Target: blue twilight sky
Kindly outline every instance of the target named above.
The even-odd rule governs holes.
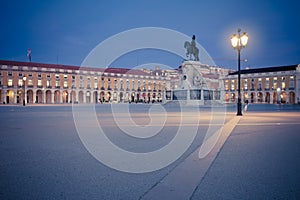
[[[73,65],[80,65],[91,50],[101,42],[113,35],[129,29],[143,27],[161,27],[175,30],[191,36],[195,33],[197,42],[202,45],[211,56],[217,65],[235,69],[237,65],[237,52],[231,47],[230,40],[231,35],[237,32],[238,27],[249,34],[249,42],[246,48],[242,50],[242,58],[249,61],[242,64],[242,68],[248,67],[252,68],[257,67],[287,65],[300,63],[300,20],[299,3],[295,0],[223,0],[181,0],[166,1],[160,0],[131,0],[125,1],[109,0],[81,1],[55,0],[51,1],[29,0],[24,1],[12,0],[5,0],[1,2],[0,60],[27,61],[27,49],[32,48],[32,62],[55,63]],[[161,63],[176,68],[181,64],[182,58],[165,52],[152,50],[140,50],[121,57],[110,65],[114,67],[131,67],[145,63]]]

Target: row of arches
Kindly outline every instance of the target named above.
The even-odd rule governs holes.
[[[33,104],[35,103],[40,104],[44,103],[49,104],[72,103],[94,103],[117,102],[143,102],[158,101],[158,102],[162,100],[162,96],[160,92],[156,93],[157,92],[139,92],[131,91],[133,92],[101,91],[86,91],[50,90],[31,90],[33,89],[26,90],[26,95],[23,89],[19,89],[17,90],[0,90],[0,99],[3,104],[15,104],[22,103],[25,98],[26,103]]]
[[[259,92],[243,93],[242,96],[242,102],[257,103],[274,103],[272,104],[279,103],[284,103],[295,104],[295,94],[293,91],[287,92],[283,91],[285,92],[276,93],[278,92]],[[237,93],[225,93],[225,101],[228,102],[234,103],[237,102]]]

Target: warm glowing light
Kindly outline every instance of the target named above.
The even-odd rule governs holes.
[[[241,37],[241,44],[244,48],[247,44],[248,42],[248,36],[245,31]]]
[[[26,76],[24,76],[23,79],[23,81],[26,81]]]
[[[281,90],[280,88],[277,88],[277,89],[278,94]]]
[[[238,45],[239,39],[235,33],[231,38],[231,43],[234,48],[236,48]]]

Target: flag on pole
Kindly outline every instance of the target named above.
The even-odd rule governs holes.
[[[27,56],[30,63],[31,61],[31,50],[32,49],[28,48],[27,52]]]

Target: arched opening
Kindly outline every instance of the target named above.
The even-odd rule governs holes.
[[[244,102],[247,103],[249,102],[249,97],[248,93],[244,93]]]
[[[147,100],[149,104],[151,100],[151,93],[148,93],[147,98],[148,96],[148,100]]]
[[[280,95],[280,102],[282,103],[286,103],[287,101],[287,97],[286,92],[282,92]]]
[[[227,93],[225,93],[225,101],[228,102],[229,102],[229,94]]]
[[[123,91],[122,93],[121,91],[119,95],[120,99],[120,100],[118,101],[123,102]]]
[[[128,92],[126,92],[125,97],[125,102],[129,102],[130,101],[130,97]]]
[[[289,103],[291,104],[295,104],[295,93],[294,92],[290,92],[289,95]]]
[[[94,103],[98,103],[98,92],[96,91],[93,92],[93,97]]]
[[[27,103],[32,104],[33,102],[33,91],[31,90],[27,90],[27,92],[25,93],[27,93],[26,97]]]
[[[251,101],[251,103],[254,103],[255,101],[255,93],[253,91],[250,95]]]
[[[61,91],[57,90],[54,92],[54,103],[58,104],[59,102],[60,104],[60,92]]]
[[[104,91],[101,91],[99,100],[100,100],[101,103],[105,102],[105,95]]]
[[[266,103],[270,103],[270,94],[271,93],[267,92],[265,97],[265,101]]]
[[[75,91],[71,91],[70,96],[70,103],[75,103],[76,101],[76,92]]]
[[[258,92],[257,95],[257,101],[258,103],[262,103],[263,101],[263,96],[262,92]]]
[[[17,96],[16,103],[18,104],[23,102],[24,96],[24,91],[22,90],[18,90],[17,92]]]
[[[43,98],[43,94],[42,90],[37,90],[36,97],[36,101],[34,102],[39,103],[43,103],[43,99],[41,98]]]
[[[113,101],[117,102],[117,93],[115,91],[113,94]]]
[[[133,93],[135,92],[131,93],[131,102],[134,102],[135,100],[135,93]]]
[[[92,92],[88,91],[86,93],[86,103],[91,103],[91,93]]]
[[[279,103],[277,101],[277,93],[275,91],[273,94],[273,104]]]
[[[7,104],[11,104],[14,103],[14,91],[12,90],[8,90],[6,94],[6,102]]]
[[[161,95],[161,93],[158,93],[157,100],[158,102],[162,102]]]
[[[109,102],[110,102],[111,98],[111,92],[107,92],[106,97],[106,101]]]
[[[83,103],[83,91],[79,91],[78,96],[78,101],[79,103]]]
[[[46,103],[48,104],[52,103],[52,94],[50,90],[47,90],[46,93]]]
[[[68,103],[69,99],[69,95],[67,91],[65,91],[67,90],[63,91],[62,96],[63,94],[63,103]]]
[[[231,102],[235,102],[235,93],[231,93]]]

